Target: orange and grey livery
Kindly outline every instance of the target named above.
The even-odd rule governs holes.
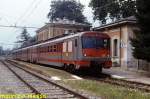
[[[95,71],[96,72],[101,72],[102,70],[102,68],[110,68],[112,65],[110,54],[110,38],[107,34],[96,32],[90,31],[86,31],[88,32],[83,32],[59,38],[54,39],[38,44],[23,48],[13,51],[13,58],[15,59],[37,63],[45,64],[50,65],[61,67],[70,71],[74,71],[80,69],[90,69]]]

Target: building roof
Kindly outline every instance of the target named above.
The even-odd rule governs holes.
[[[90,28],[91,26],[92,25],[80,23],[72,21],[66,21],[68,22],[61,21],[57,21],[52,23],[47,23],[42,27],[36,31],[37,33],[49,27],[58,27],[56,26],[61,27],[65,27],[69,28],[70,27],[83,28]]]
[[[125,18],[124,18],[116,21],[108,24],[102,25],[98,27],[93,28],[93,30],[103,30],[103,29],[112,27],[116,26],[120,26],[126,24],[137,24],[137,19],[133,16]]]

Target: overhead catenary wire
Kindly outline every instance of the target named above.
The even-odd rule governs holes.
[[[15,43],[6,43],[0,42],[0,45],[15,45]]]
[[[29,10],[32,9],[32,7],[34,5],[34,3],[36,3],[37,0],[32,0],[31,3],[27,6],[26,10],[18,18],[15,22],[13,26],[11,24],[10,26],[6,26],[6,25],[0,25],[0,27],[3,27],[3,28],[12,28],[12,31],[13,33],[12,34],[16,33],[16,30],[15,31],[14,30],[15,28],[22,29],[22,28],[32,28],[33,29],[35,28],[35,29],[39,29],[37,27],[27,27],[27,26],[16,26],[17,24],[20,23],[20,21],[25,17]],[[9,36],[9,39],[11,36]],[[13,31],[14,31],[14,32]]]
[[[23,15],[25,16],[21,19],[23,20],[21,20],[17,23],[22,23],[20,24],[25,25],[26,22],[27,23],[26,19],[27,21],[29,18],[34,12],[38,6],[38,5],[42,3],[39,3],[42,1],[40,0],[33,0],[35,1],[32,5],[28,11],[29,12],[25,14],[27,15]],[[30,11],[30,9],[31,9],[31,10]],[[23,24],[23,23],[24,23],[24,24]]]
[[[35,9],[31,12],[33,13],[29,15],[27,20],[22,20],[25,22],[27,23],[25,24],[32,24],[28,22],[31,22],[28,20],[32,20],[34,18],[35,20],[35,16],[39,16],[42,15],[43,16],[43,14],[41,14],[39,15],[39,12],[43,12],[48,9],[49,9],[46,5],[45,7],[46,1],[46,0],[45,1],[43,0],[41,1],[43,2],[39,1],[41,3],[39,5],[35,6]],[[39,8],[40,8],[40,9],[39,10]],[[44,15],[45,16],[45,13]],[[37,21],[38,21],[38,20],[37,19]]]
[[[17,21],[19,21],[26,16],[26,14],[32,7],[36,1],[37,0],[33,0],[28,6],[24,13],[17,19],[16,24],[20,23]]]
[[[11,26],[7,25],[0,25],[0,27],[9,28],[22,28],[20,29],[25,28],[29,28],[36,29],[40,29],[37,27],[32,27],[22,26],[10,25]]]

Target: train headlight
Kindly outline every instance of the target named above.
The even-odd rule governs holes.
[[[85,57],[88,55],[84,54]]]

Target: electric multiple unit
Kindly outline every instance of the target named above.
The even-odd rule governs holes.
[[[80,69],[90,69],[95,71],[96,72],[101,72],[102,70],[102,68],[110,68],[112,65],[110,54],[110,38],[107,34],[96,32],[88,31],[90,32],[83,32],[59,38],[54,39],[38,44],[24,48],[19,49],[14,51],[13,53],[13,57],[16,59],[20,60],[25,61],[50,65],[61,67],[69,71],[74,71]]]

